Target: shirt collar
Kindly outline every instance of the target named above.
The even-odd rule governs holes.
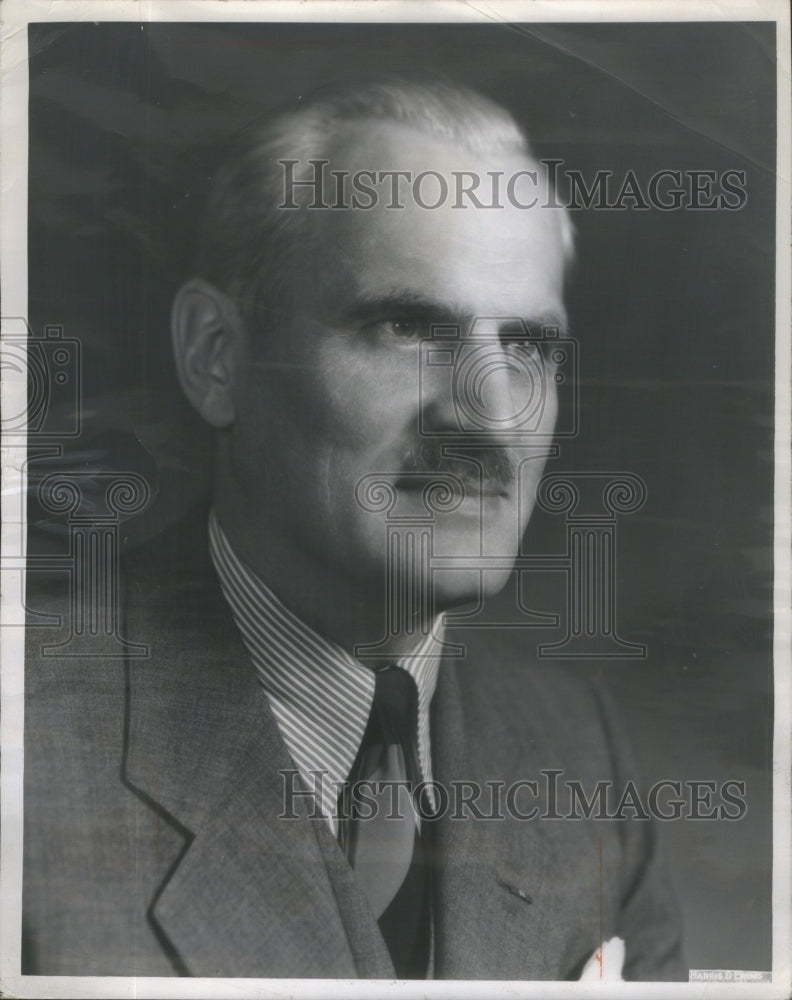
[[[284,741],[309,788],[315,788],[320,809],[335,832],[334,814],[341,785],[347,780],[367,725],[374,695],[375,681],[373,672],[345,650],[318,634],[289,610],[233,550],[212,509],[209,518],[209,548],[222,589],[259,678],[266,691]],[[442,650],[443,619],[440,615],[429,634],[421,637],[412,651],[394,661],[414,678],[417,690],[418,754],[424,781],[432,782],[429,709],[436,685]],[[318,781],[314,778],[317,771],[323,777]]]

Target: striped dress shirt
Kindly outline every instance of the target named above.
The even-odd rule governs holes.
[[[349,775],[366,729],[374,697],[375,683],[374,673],[342,648],[321,636],[293,614],[234,552],[212,509],[209,519],[209,542],[211,555],[223,592],[267,696],[286,746],[308,789],[316,792],[318,807],[336,836],[338,795]],[[393,661],[412,676],[417,687],[418,755],[423,781],[432,782],[429,707],[435,690],[441,655],[443,623],[441,614],[427,637],[423,637],[413,652]],[[315,780],[316,771],[322,775],[322,781]]]

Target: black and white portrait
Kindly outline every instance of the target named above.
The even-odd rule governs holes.
[[[266,980],[410,981],[404,990],[437,995],[452,981],[686,983],[750,983],[757,996],[783,996],[789,986],[789,922],[788,663],[788,306],[788,198],[778,174],[788,147],[789,95],[776,86],[790,15],[780,4],[753,4],[757,15],[645,16],[537,16],[523,3],[494,15],[360,4],[334,20],[312,5],[156,4],[137,14],[63,2],[63,12],[29,13],[6,54],[3,206],[4,522],[3,990],[18,996],[53,995],[83,980],[94,996],[191,996],[200,980],[221,995],[269,996]]]

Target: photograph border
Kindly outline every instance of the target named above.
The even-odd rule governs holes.
[[[792,274],[792,167],[790,77],[790,15],[785,0],[757,0],[753,2],[545,0],[471,4],[464,2],[401,0],[342,2],[338,0],[147,0],[4,0],[0,13],[2,33],[0,116],[0,187],[2,318],[3,337],[8,337],[27,314],[28,23],[46,21],[179,21],[410,22],[423,23],[686,21],[775,21],[777,34],[776,271],[773,655],[775,686],[773,765],[773,958],[771,983],[632,983],[436,981],[405,983],[374,980],[300,980],[21,976],[22,824],[23,811],[24,633],[26,442],[5,434],[2,443],[2,577],[0,687],[0,749],[3,767],[0,776],[0,995],[26,997],[305,997],[436,996],[464,998],[486,995],[524,997],[611,996],[615,997],[726,996],[754,998],[785,998],[792,987],[792,800],[792,679],[791,675],[792,589],[790,459],[790,346]],[[3,413],[25,413],[27,402],[25,372],[4,372],[0,397]]]

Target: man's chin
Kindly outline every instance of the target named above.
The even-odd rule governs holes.
[[[464,569],[444,570],[433,574],[433,603],[435,611],[439,612],[462,608],[466,605],[476,607],[502,590],[511,575],[511,570],[507,568],[483,571],[472,569]]]
[[[434,555],[441,558],[451,559],[462,567],[469,567],[478,570],[482,568],[482,557],[490,557],[498,561],[513,561],[518,551],[524,527],[512,500],[500,499],[490,501],[491,506],[484,511],[484,516],[457,511],[444,517],[436,519],[432,534],[432,550]]]
[[[519,547],[521,534],[516,512],[509,500],[503,500],[494,505],[488,518],[461,517],[458,511],[436,521],[432,539],[431,574],[436,605],[450,606],[479,601],[500,591],[509,579]]]

